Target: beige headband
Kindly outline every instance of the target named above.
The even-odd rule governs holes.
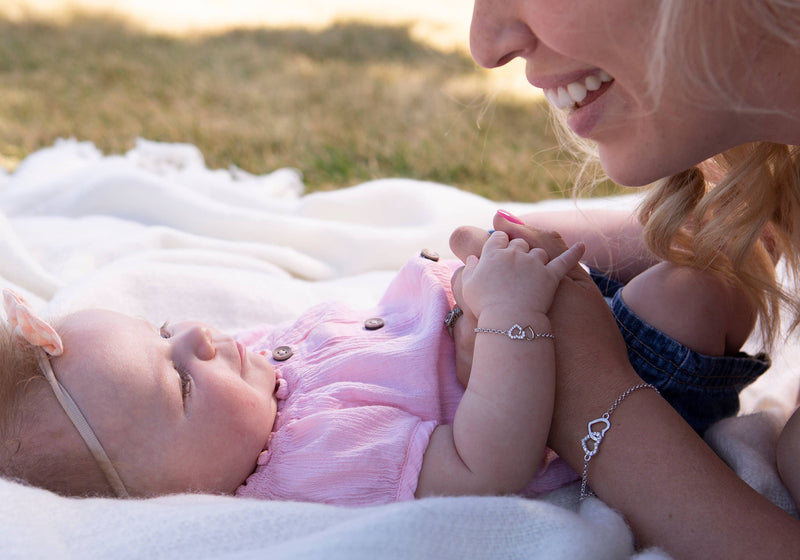
[[[15,335],[35,347],[40,368],[62,408],[86,444],[116,495],[121,498],[130,497],[117,471],[85,417],[69,394],[56,378],[50,360],[50,356],[57,356],[63,353],[63,344],[59,335],[51,325],[34,314],[25,300],[13,291],[4,288],[3,293],[4,304],[9,323]]]

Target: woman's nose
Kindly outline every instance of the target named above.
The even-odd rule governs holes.
[[[505,65],[516,57],[529,55],[536,47],[537,37],[528,26],[515,14],[514,7],[520,3],[507,0],[475,0],[470,31],[470,48],[473,59],[480,65],[487,68],[493,68]]]

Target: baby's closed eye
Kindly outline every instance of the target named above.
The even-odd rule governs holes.
[[[184,366],[173,361],[172,364],[174,369],[178,374],[180,381],[182,399],[185,401],[191,392],[192,380],[191,376]],[[172,333],[169,327],[169,322],[165,321],[159,328],[159,333],[162,338],[169,339],[172,337]]]

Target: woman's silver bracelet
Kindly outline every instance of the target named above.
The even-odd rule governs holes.
[[[593,494],[588,488],[588,471],[589,463],[596,454],[603,439],[607,431],[611,428],[610,419],[612,414],[622,402],[626,398],[632,393],[640,389],[650,388],[660,394],[656,387],[648,383],[641,383],[628,389],[618,397],[607,411],[600,417],[588,423],[588,434],[580,441],[584,454],[584,467],[581,480],[580,495],[581,501]]]

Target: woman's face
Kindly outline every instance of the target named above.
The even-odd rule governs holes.
[[[680,69],[667,65],[657,105],[653,101],[647,77],[651,60],[652,36],[659,3],[655,1],[623,0],[475,0],[471,32],[472,55],[478,63],[488,68],[500,66],[517,57],[525,58],[527,79],[533,85],[543,90],[551,104],[570,113],[566,121],[575,134],[596,142],[605,171],[620,184],[641,185],[684,170],[725,149],[743,141],[732,111],[719,107],[705,106],[701,108],[687,100],[687,96],[677,86]]]

